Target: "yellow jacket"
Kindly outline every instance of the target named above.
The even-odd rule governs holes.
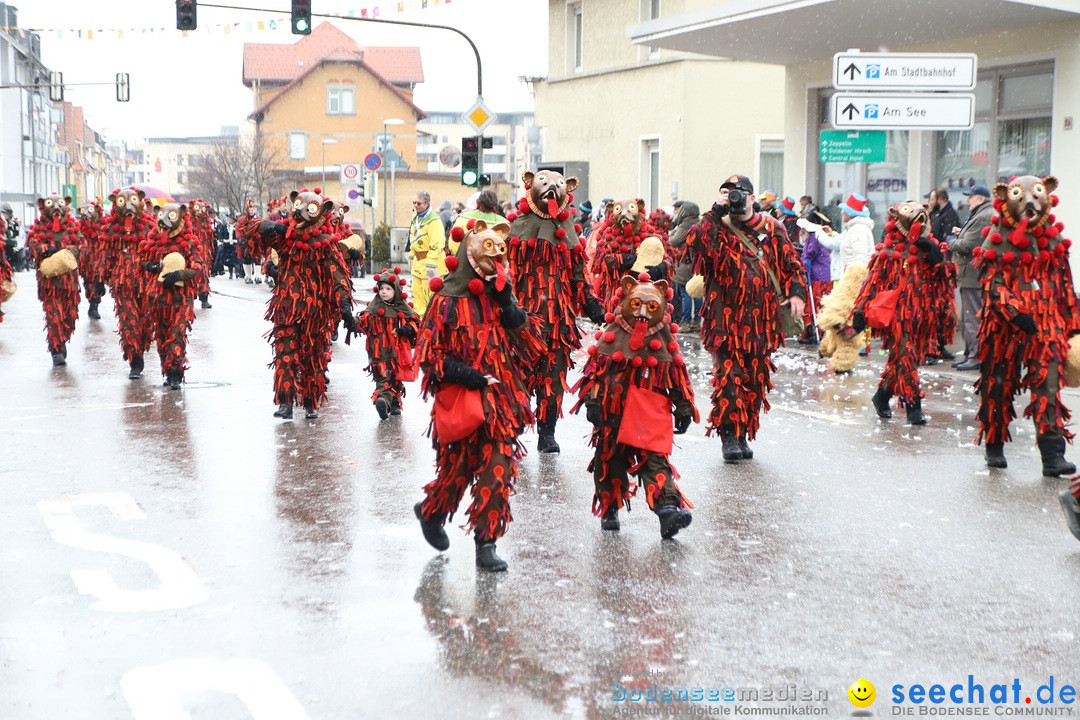
[[[445,262],[445,253],[446,241],[444,227],[438,213],[433,210],[429,210],[428,215],[422,219],[415,215],[411,223],[409,236],[410,246],[409,253],[411,260],[411,271],[413,276],[423,278],[428,277],[428,268],[433,268],[436,275],[440,276],[446,273]],[[417,253],[427,253],[426,258],[422,260],[417,258]]]

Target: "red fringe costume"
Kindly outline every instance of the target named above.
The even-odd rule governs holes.
[[[395,268],[392,274],[389,268],[374,276],[376,296],[356,318],[356,331],[365,335],[369,364],[365,369],[370,373],[376,387],[371,399],[374,404],[383,399],[390,414],[399,414],[406,391],[405,384],[400,378],[398,363],[402,346],[415,347],[421,320],[407,301],[407,294],[401,291],[406,281],[401,275],[401,268]],[[382,284],[394,287],[395,295],[390,303],[384,302],[378,294],[378,289]]]
[[[274,399],[279,406],[304,405],[312,418],[323,402],[326,391],[326,370],[331,357],[330,337],[342,313],[351,315],[352,289],[345,262],[335,237],[330,235],[327,216],[331,201],[322,199],[317,187],[314,193],[304,190],[291,193],[291,199],[298,204],[285,224],[267,220],[259,223],[252,217],[238,222],[238,238],[243,231],[247,242],[259,256],[273,248],[280,259],[278,280],[274,287],[265,317],[272,322],[271,340],[274,351]],[[313,214],[306,209],[310,204],[319,204],[321,208]]]
[[[504,535],[512,518],[509,501],[525,450],[518,437],[534,422],[530,399],[533,388],[530,380],[546,350],[538,333],[535,318],[515,330],[503,327],[503,315],[509,311],[496,304],[488,284],[479,276],[467,257],[468,237],[459,246],[457,255],[447,258],[448,275],[430,280],[433,295],[422,320],[418,346],[419,362],[424,374],[421,387],[424,397],[432,397],[448,383],[444,379],[453,372],[450,363],[461,364],[500,381],[481,388],[485,421],[465,438],[451,442],[441,441],[433,416],[431,435],[436,454],[436,479],[424,487],[425,498],[419,509],[422,520],[451,521],[467,489],[472,485],[472,503],[468,506],[465,530],[474,531],[478,541],[493,542]]]
[[[101,208],[99,203],[95,202],[81,208],[77,223],[82,242],[79,258],[79,273],[83,280],[85,297],[90,305],[89,318],[100,319],[97,308],[105,292],[105,261],[104,250],[99,234],[101,227]]]
[[[213,266],[215,248],[214,223],[208,213],[209,205],[201,199],[192,204],[192,211],[187,214],[187,221],[190,226],[190,230],[198,241],[197,246],[198,264],[202,269],[200,273],[194,277],[190,284],[194,284],[193,297],[198,297],[204,305],[208,305],[208,297],[210,290],[209,282],[210,272]],[[185,287],[190,283],[185,282]]]
[[[597,237],[596,250],[589,269],[593,278],[595,295],[606,300],[604,310],[611,310],[615,308],[614,295],[620,286],[621,278],[632,265],[641,241],[650,236],[657,236],[667,246],[665,234],[644,218],[644,202],[640,200],[629,200],[626,204],[614,205],[596,232]],[[633,218],[628,213],[629,203],[636,203],[637,213]]]
[[[710,210],[688,231],[686,247],[697,254],[694,272],[704,277],[704,306],[701,312],[703,345],[714,357],[712,405],[707,435],[717,431],[724,437],[735,437],[745,441],[754,440],[760,426],[760,412],[771,409],[765,393],[774,388],[769,375],[776,370],[770,355],[784,343],[783,331],[778,319],[781,301],[793,296],[806,297],[806,279],[803,265],[781,224],[769,215],[756,213],[745,223],[732,219],[750,239],[757,238],[760,258],[752,253],[715,210]],[[772,281],[762,267],[762,262],[776,274],[784,298],[777,298]]]
[[[572,411],[576,412],[583,406],[598,406],[601,422],[594,427],[589,444],[596,449],[588,468],[593,474],[595,489],[592,507],[593,515],[603,516],[623,506],[630,511],[630,498],[636,494],[637,486],[627,478],[631,474],[636,475],[646,490],[646,502],[653,511],[665,506],[693,508],[676,483],[678,476],[667,455],[617,442],[622,422],[670,422],[670,418],[641,418],[623,414],[629,388],[635,387],[668,396],[675,416],[689,416],[696,422],[699,418],[685,361],[673,336],[669,313],[661,321],[646,328],[645,321],[634,327],[621,315],[609,314],[609,324],[596,334],[597,344],[589,348],[590,357],[574,390],[580,398]],[[658,285],[663,298],[673,295],[664,282]],[[638,280],[652,288],[646,272]],[[620,303],[625,297],[621,287],[618,293]]]
[[[5,252],[0,252],[0,286],[4,283],[11,282],[14,274],[13,270],[7,259]],[[5,237],[7,227],[6,222],[1,214],[0,216],[0,238]],[[5,291],[0,287],[0,323],[2,323],[4,315],[2,309],[2,305],[4,301]]]
[[[102,242],[105,260],[105,278],[109,285],[114,304],[124,360],[132,364],[132,376],[137,377],[142,368],[143,355],[149,348],[152,338],[146,316],[145,305],[147,296],[146,287],[149,277],[139,264],[138,248],[155,230],[153,217],[143,212],[143,192],[131,188],[114,192],[110,197],[113,209],[102,221],[98,235]]]
[[[542,435],[553,436],[557,421],[562,415],[562,397],[567,388],[566,375],[574,366],[572,355],[581,349],[582,334],[575,319],[583,314],[599,322],[604,310],[591,292],[584,276],[585,260],[584,247],[579,238],[580,226],[574,223],[569,209],[578,180],[571,177],[566,184],[567,191],[545,200],[541,197],[545,189],[556,185],[561,175],[546,170],[536,174],[525,172],[526,196],[519,200],[518,213],[511,213],[511,226],[507,257],[516,295],[527,313],[540,319],[540,333],[547,350],[534,372],[540,378],[536,391],[536,419]]]
[[[979,332],[981,376],[976,385],[980,396],[978,442],[997,445],[1011,440],[1009,425],[1016,415],[1012,399],[1026,389],[1032,394],[1023,415],[1032,420],[1037,431],[1041,451],[1047,439],[1060,444],[1061,453],[1073,435],[1066,427],[1071,415],[1061,400],[1062,375],[1070,337],[1080,332],[1076,297],[1069,261],[1071,241],[1062,237],[1063,226],[1048,209],[1057,204],[1057,196],[1046,197],[1057,185],[1056,180],[1027,177],[996,185],[994,207],[998,214],[993,219],[983,246],[975,251],[975,264],[980,270],[984,296]],[[1013,187],[1021,187],[1024,182],[1046,186],[1044,215],[1033,220],[1009,207],[1004,198]],[[1013,322],[1022,314],[1032,319],[1037,332],[1030,335]]]
[[[938,350],[940,295],[944,275],[943,258],[938,241],[929,235],[929,225],[925,218],[925,208],[912,200],[889,208],[890,220],[886,223],[884,241],[878,244],[868,266],[868,274],[854,306],[853,314],[864,313],[879,293],[900,287],[894,322],[886,328],[874,328],[870,335],[880,339],[888,355],[879,383],[875,403],[883,402],[878,411],[879,416],[888,417],[880,408],[886,408],[891,397],[896,396],[909,413],[909,419],[915,422],[921,419],[921,394],[918,370],[928,354]],[[935,252],[928,252],[915,245],[920,239],[930,247]]]
[[[936,347],[931,354],[937,354],[941,351],[945,351],[954,340],[958,324],[958,314],[956,304],[956,297],[958,270],[955,262],[948,258],[948,245],[942,241],[940,245],[942,253],[946,255],[946,260],[939,265],[937,275],[932,285],[932,292],[934,296],[937,328]]]
[[[38,206],[41,213],[28,231],[27,242],[31,258],[38,269],[36,273],[39,299],[43,306],[48,349],[57,361],[56,354],[66,357],[66,345],[74,332],[79,306],[79,279],[77,271],[66,272],[53,277],[47,277],[40,271],[40,264],[47,257],[63,249],[71,250],[78,260],[83,242],[75,220],[68,215],[70,211],[63,198],[54,195],[49,198],[38,198]]]
[[[167,254],[178,253],[184,257],[186,267],[179,271],[182,284],[167,286],[158,279],[159,270],[148,274],[146,304],[148,331],[155,341],[160,360],[161,374],[177,384],[183,381],[184,373],[189,366],[186,357],[187,336],[195,318],[193,302],[197,294],[198,278],[205,275],[206,267],[203,263],[200,241],[182,213],[174,220],[168,217],[169,213],[179,212],[177,204],[166,204],[162,209],[158,224],[164,226],[141,243],[139,247],[140,263],[160,265]],[[176,223],[169,228],[168,223]]]

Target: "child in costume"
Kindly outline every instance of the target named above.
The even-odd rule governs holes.
[[[418,347],[420,365],[424,372],[423,395],[435,397],[431,438],[436,452],[436,479],[424,487],[425,499],[414,506],[426,541],[441,552],[450,546],[443,525],[451,519],[469,486],[474,500],[467,510],[467,529],[475,533],[477,567],[491,571],[504,571],[508,565],[496,554],[496,541],[504,535],[511,520],[509,500],[525,449],[518,436],[534,422],[530,399],[534,369],[546,350],[533,324],[515,300],[512,281],[505,268],[509,224],[501,223],[491,228],[479,219],[459,246],[458,254],[447,259],[448,275],[430,280],[429,288],[433,294],[423,318]]]
[[[652,283],[647,272],[636,278],[625,275],[616,297],[619,314],[608,313],[608,325],[597,334],[597,344],[589,348],[590,358],[574,391],[580,395],[574,413],[583,405],[594,428],[590,443],[596,450],[589,468],[593,473],[595,488],[592,509],[604,530],[619,530],[618,510],[623,505],[630,511],[630,499],[636,492],[636,486],[628,480],[629,473],[637,476],[645,489],[646,501],[659,518],[662,539],[670,538],[691,523],[691,504],[676,484],[677,473],[669,461],[674,433],[685,433],[691,422],[699,419],[685,362],[672,335],[668,302],[673,295],[665,280]]]
[[[374,276],[376,296],[356,318],[356,332],[366,335],[366,347],[369,359],[368,369],[377,387],[372,398],[380,418],[384,420],[391,415],[400,415],[405,389],[404,382],[415,380],[412,349],[416,344],[420,318],[407,300],[407,293],[401,291],[406,282],[399,268],[385,269]]]

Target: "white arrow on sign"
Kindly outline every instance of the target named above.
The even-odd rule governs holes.
[[[868,129],[887,130],[891,129],[956,130],[969,129],[973,126],[975,98],[973,93],[836,93],[832,98],[832,126],[838,129]]]
[[[974,90],[977,72],[977,56],[972,53],[876,53],[842,52],[834,54],[833,71],[833,86],[838,89],[887,90]]]

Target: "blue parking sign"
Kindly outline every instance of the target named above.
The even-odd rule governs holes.
[[[864,107],[864,117],[868,119],[871,118],[878,118],[879,107],[878,104],[866,104]]]
[[[866,67],[866,75],[867,79],[880,79],[880,64],[868,64]]]

